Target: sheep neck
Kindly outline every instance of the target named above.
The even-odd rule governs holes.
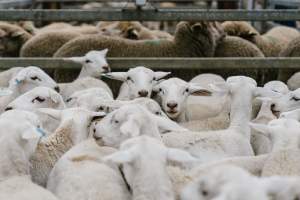
[[[2,181],[11,177],[16,176],[29,175],[30,173],[30,164],[28,160],[28,159],[19,145],[15,142],[5,139],[5,143],[2,143],[0,146],[1,152],[5,152],[5,154],[1,155],[0,161],[1,165],[0,170],[0,181]]]
[[[135,176],[133,180],[132,186],[133,194],[133,200],[174,200],[173,192],[171,182],[168,176],[168,174],[165,168],[164,164],[155,163],[151,161],[152,163],[153,164],[149,165],[149,160],[147,161],[141,161],[141,165],[143,163],[145,164],[138,168],[140,169],[135,170]]]
[[[82,78],[89,77],[93,77],[93,73],[92,75],[85,66],[82,66],[81,70],[77,78],[77,79]]]
[[[229,129],[234,129],[241,133],[245,136],[250,140],[250,130],[249,123],[251,118],[252,108],[252,100],[253,96],[252,91],[250,88],[245,87],[243,84],[240,88],[235,91],[232,95],[232,99],[230,113],[230,124]]]

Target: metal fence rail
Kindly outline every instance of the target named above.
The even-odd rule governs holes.
[[[296,9],[290,10],[251,10],[253,11],[245,10],[214,10],[192,9],[178,9],[174,8],[162,9],[147,9],[143,10],[129,9],[109,9],[93,10],[89,11],[85,10],[43,10],[39,9],[27,10],[20,9],[16,10],[8,10],[0,9],[0,20],[7,21],[29,20],[36,21],[113,21],[132,21],[136,20],[143,21],[196,21],[202,20],[231,21],[277,21],[300,20],[300,10]]]

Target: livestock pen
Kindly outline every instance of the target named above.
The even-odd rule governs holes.
[[[79,22],[100,21],[204,21],[262,21],[281,21],[300,20],[300,9],[281,10],[267,9],[256,10],[248,9],[228,10],[206,9],[188,7],[168,8],[150,7],[144,8],[142,4],[136,7],[107,8],[92,10],[68,9],[36,9],[32,7],[31,9],[0,9],[0,21],[11,21],[28,20],[41,22],[60,21],[75,21]],[[153,58],[118,58],[108,58],[109,63],[114,71],[124,71],[131,67],[141,65],[158,70],[160,69],[172,71],[176,75],[188,80],[200,73],[207,72],[211,72],[225,76],[241,74],[250,76],[256,79],[259,84],[276,79],[286,81],[292,74],[300,69],[300,58],[283,58],[279,57],[257,58]],[[56,69],[62,69],[66,72],[54,76],[61,76],[56,78],[62,81],[70,80],[80,68],[80,66],[60,58],[0,58],[0,69],[5,69],[16,66],[22,66],[35,65],[48,70],[50,72]],[[90,2],[89,0],[35,0],[30,3],[59,3]],[[146,4],[156,2],[170,1],[170,0],[152,0],[144,3]],[[171,0],[173,2],[187,2],[184,0]],[[105,2],[105,0],[97,0],[97,2]],[[252,5],[252,1],[248,1],[249,5]],[[122,0],[112,0],[118,2]],[[141,3],[144,1],[136,1]]]

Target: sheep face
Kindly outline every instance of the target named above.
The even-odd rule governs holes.
[[[20,96],[16,99],[10,103],[8,105],[5,110],[19,109],[24,110],[30,110],[40,108],[45,108],[64,109],[65,105],[63,100],[60,94],[50,88],[44,87],[37,87],[33,89]]]
[[[109,49],[103,49],[105,50],[97,51],[92,51],[88,52],[85,56],[81,57],[76,57],[66,58],[66,60],[69,60],[82,65],[83,69],[82,70],[82,74],[83,72],[85,76],[86,75],[94,77],[99,77],[104,73],[110,72],[110,68],[107,62],[106,57],[108,50]]]
[[[9,87],[12,88],[17,88],[18,92],[22,94],[36,87],[41,86],[48,87],[53,89],[59,92],[59,88],[54,80],[42,70],[39,68],[34,66],[30,66],[23,69],[12,78],[9,83]]]
[[[158,94],[158,95],[161,99],[162,108],[171,119],[177,119],[181,114],[185,112],[186,106],[187,97],[190,95],[205,96],[210,96],[211,92],[198,85],[191,83],[189,83],[180,79],[176,78],[172,78],[161,82],[152,89]]]
[[[0,23],[0,56],[3,57],[15,57],[19,56],[19,51],[22,46],[25,42],[26,40],[30,38],[30,34],[29,34],[24,30],[17,26],[5,23]]]
[[[285,112],[293,110],[300,108],[300,89],[296,89],[298,90],[288,92],[288,93],[284,95],[279,98],[274,99],[273,102],[272,109],[273,113],[277,115],[278,116],[281,112]]]
[[[96,139],[102,141],[106,145],[114,147],[118,147],[121,143],[127,139],[141,135],[146,135],[151,136],[156,138],[160,138],[160,132],[175,131],[187,131],[176,123],[166,118],[155,115],[150,112],[142,106],[137,104],[129,104],[123,106],[116,110],[110,113],[103,119],[99,122],[94,122],[90,130],[93,131],[93,134]]]
[[[300,135],[299,131],[300,127],[300,123],[296,120],[292,119],[286,119],[282,118],[280,119],[276,119],[269,122],[268,125],[252,123],[249,125],[259,133],[267,137],[272,141],[273,147],[273,151],[276,150],[284,148],[298,148],[298,146],[300,142]]]
[[[127,85],[129,89],[128,90],[129,94],[128,95],[131,100],[136,98],[139,97],[150,97],[152,92],[153,87],[158,83],[156,82],[171,73],[167,72],[154,72],[151,70],[147,68],[141,66],[130,69],[128,72],[116,72],[105,74],[106,77],[122,81]]]

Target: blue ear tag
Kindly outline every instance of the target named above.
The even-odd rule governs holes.
[[[21,81],[17,79],[15,79],[15,81],[17,85],[21,83]]]
[[[41,137],[47,136],[46,135],[46,134],[43,129],[42,129],[38,127],[35,129],[40,133]]]

